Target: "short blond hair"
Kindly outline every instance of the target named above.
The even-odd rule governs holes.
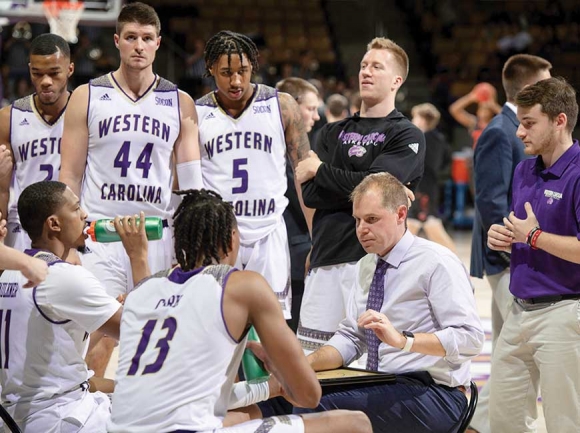
[[[426,122],[426,126],[428,131],[436,128],[439,123],[441,116],[439,111],[433,104],[429,103],[423,103],[417,105],[413,107],[411,111],[412,117],[421,116]]]
[[[311,83],[301,78],[297,77],[288,77],[278,82],[275,86],[278,91],[287,93],[291,95],[300,105],[301,99],[306,93],[311,92],[317,96],[319,95],[318,89]]]
[[[407,54],[403,48],[390,39],[383,37],[376,37],[368,43],[367,48],[367,52],[373,49],[384,49],[390,51],[399,67],[401,76],[404,82],[408,76],[409,68],[409,59]]]
[[[408,199],[404,185],[394,176],[387,172],[380,172],[371,174],[365,177],[355,188],[350,195],[350,199],[353,203],[370,190],[376,188],[382,198],[382,206],[392,212],[396,212],[401,205],[408,207]]]

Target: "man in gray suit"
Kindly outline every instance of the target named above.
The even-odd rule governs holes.
[[[473,228],[470,275],[481,279],[485,273],[492,290],[492,349],[501,330],[506,315],[513,298],[509,293],[510,263],[509,254],[490,250],[487,246],[487,232],[492,224],[501,223],[504,216],[510,214],[512,179],[516,165],[526,157],[523,144],[516,134],[519,122],[516,116],[515,95],[525,87],[543,79],[549,78],[552,65],[547,60],[533,55],[517,54],[507,59],[502,72],[502,81],[507,101],[499,114],[495,116],[480,136],[474,154],[474,166],[476,215]],[[489,394],[489,381],[480,392],[477,410],[471,423],[472,432],[486,433],[490,431],[488,408]]]

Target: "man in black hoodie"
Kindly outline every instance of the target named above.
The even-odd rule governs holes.
[[[423,133],[395,108],[396,93],[408,75],[408,56],[402,48],[389,39],[379,37],[371,41],[361,62],[359,81],[362,104],[360,112],[342,121],[325,125],[321,131],[309,157],[299,163],[296,170],[296,178],[302,185],[304,203],[308,207],[316,209],[313,221],[312,237],[311,270],[306,280],[298,336],[304,350],[308,353],[319,348],[332,337],[340,322],[345,316],[345,303],[354,281],[354,265],[365,253],[356,236],[350,193],[368,174],[388,171],[412,190],[416,187],[423,173],[426,146]]]

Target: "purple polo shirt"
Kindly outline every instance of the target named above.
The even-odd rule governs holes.
[[[566,236],[575,236],[580,242],[580,147],[577,140],[551,167],[546,169],[540,157],[524,160],[516,168],[513,179],[513,193],[512,208],[516,217],[522,219],[526,219],[525,202],[530,202],[542,230],[548,233]],[[534,250],[523,242],[512,245],[510,291],[516,297],[525,299],[542,296],[570,294],[580,294],[580,265],[556,257],[540,249]]]

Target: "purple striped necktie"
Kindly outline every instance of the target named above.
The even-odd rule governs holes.
[[[384,296],[384,279],[386,271],[389,265],[379,257],[377,261],[377,265],[375,271],[370,287],[367,303],[367,310],[370,309],[380,312],[383,304]],[[381,342],[372,329],[365,329],[365,334],[367,341],[368,353],[367,366],[367,370],[378,371],[378,351],[380,343]]]

